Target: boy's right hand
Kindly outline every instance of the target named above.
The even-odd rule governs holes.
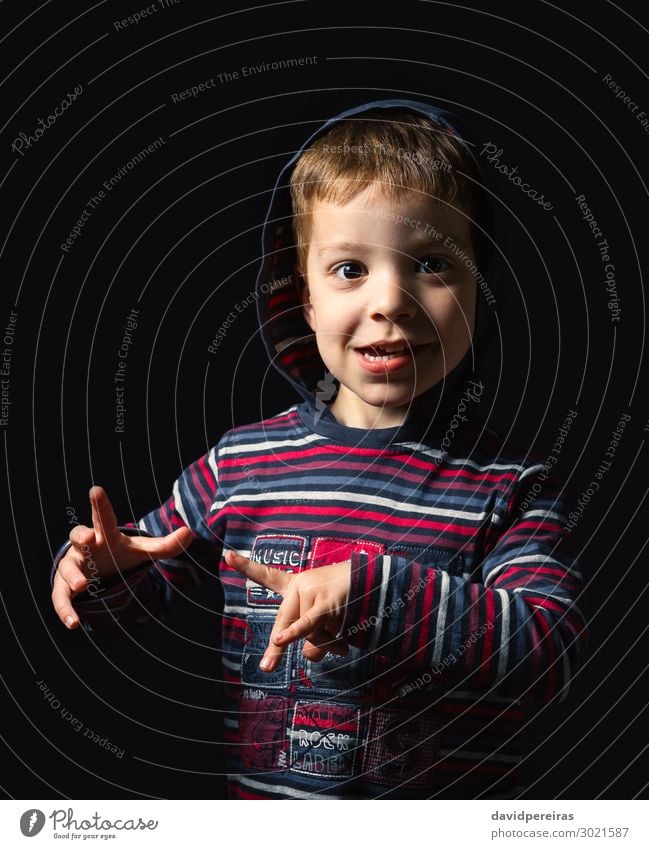
[[[79,617],[72,605],[72,599],[78,594],[91,588],[95,596],[101,588],[102,579],[107,580],[148,561],[175,557],[188,547],[192,540],[192,531],[185,526],[163,537],[128,536],[119,530],[116,517],[106,492],[102,487],[93,486],[89,492],[92,509],[92,527],[76,525],[69,534],[71,546],[59,563],[53,583],[52,602],[57,615],[68,628],[73,629],[79,625]]]

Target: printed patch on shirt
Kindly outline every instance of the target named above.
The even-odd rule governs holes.
[[[306,693],[315,693],[337,694],[343,697],[360,695],[368,690],[369,686],[371,659],[366,653],[350,645],[348,655],[343,657],[329,653],[320,662],[312,662],[302,655],[304,640],[300,640],[296,645],[295,664],[295,684],[297,692]]]
[[[251,552],[250,559],[268,566],[288,572],[295,572],[300,570],[307,542],[306,537],[297,535],[275,535],[268,534],[258,536],[255,541]],[[247,601],[251,607],[279,607],[283,596],[246,579]]]
[[[317,537],[312,542],[311,554],[308,568],[315,568],[349,560],[353,552],[372,553],[379,555],[383,554],[386,549],[384,544],[350,538],[345,539],[337,538]]]
[[[249,768],[264,771],[284,769],[288,766],[288,739],[287,735],[288,717],[288,701],[278,696],[270,696],[259,699],[251,699],[243,697],[241,702],[240,723],[240,740],[242,761]]]
[[[291,745],[291,770],[316,777],[339,778],[352,776],[356,751],[359,744],[360,707],[320,702],[310,702],[298,701],[295,705],[290,733]]]
[[[241,680],[243,684],[259,685],[265,689],[284,689],[288,684],[293,645],[288,646],[275,670],[271,672],[263,672],[258,666],[268,644],[271,631],[275,620],[274,616],[268,617],[253,613],[248,619],[246,625],[246,635],[241,662]]]
[[[370,723],[370,730],[365,752],[363,771],[365,780],[395,787],[406,787],[419,788],[428,786],[439,747],[441,718],[430,710],[417,716],[397,711],[379,709],[373,712]]]

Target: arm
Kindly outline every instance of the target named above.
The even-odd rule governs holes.
[[[71,617],[68,627],[76,627],[80,618],[87,631],[117,623],[145,622],[152,618],[165,619],[176,592],[183,592],[203,583],[206,573],[214,573],[220,557],[221,542],[207,524],[210,508],[217,495],[216,448],[186,468],[174,484],[172,496],[161,506],[137,522],[118,526],[106,494],[99,488],[90,491],[93,508],[93,528],[75,527],[70,535],[70,539],[57,553],[52,569],[53,603],[63,621]]]
[[[353,554],[350,589],[342,631],[351,644],[387,656],[393,662],[428,670],[432,680],[461,688],[485,690],[538,703],[565,698],[572,677],[581,664],[587,648],[587,631],[575,602],[583,585],[570,540],[564,528],[566,521],[556,483],[549,479],[536,500],[524,513],[517,508],[528,484],[525,474],[517,480],[501,529],[492,523],[485,545],[488,550],[480,566],[481,582],[469,581],[400,557]]]

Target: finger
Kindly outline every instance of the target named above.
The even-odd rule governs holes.
[[[100,545],[103,540],[109,540],[115,537],[118,532],[118,526],[116,517],[106,491],[100,486],[94,486],[89,489],[89,494],[92,510],[92,518],[97,544]]]
[[[283,620],[280,622],[279,612],[277,618],[276,627],[272,636],[274,644],[278,646],[285,646],[304,637],[309,638],[323,628],[325,619],[328,613],[328,609],[314,606],[292,622],[289,620]]]
[[[87,577],[82,570],[72,557],[69,556],[62,559],[58,567],[56,575],[60,577],[67,585],[71,592],[79,592],[85,589],[87,582]]]
[[[52,594],[52,604],[57,614],[63,623],[70,629],[75,629],[79,624],[79,619],[71,603],[72,596],[70,589],[65,581],[56,573]]]
[[[343,639],[338,639],[325,630],[319,630],[309,635],[304,644],[302,652],[304,656],[313,661],[319,661],[323,659],[328,652],[339,656],[346,656],[349,652],[349,646]]]
[[[69,537],[70,541],[75,548],[79,549],[83,547],[89,547],[94,545],[96,540],[94,529],[83,525],[76,525],[70,532]]]
[[[321,662],[329,652],[327,648],[320,648],[307,641],[306,641],[303,647],[302,653],[304,657],[313,662]]]
[[[295,591],[287,593],[278,610],[275,622],[271,631],[268,644],[260,663],[260,669],[265,672],[270,672],[276,669],[280,662],[288,644],[281,645],[277,645],[275,638],[278,633],[282,631],[299,616],[299,607],[300,603],[299,594]]]
[[[288,590],[292,577],[292,573],[287,572],[260,564],[250,560],[242,556],[231,550],[225,552],[225,558],[228,565],[243,574],[256,583],[275,592],[282,594]]]
[[[149,554],[155,559],[170,558],[175,557],[185,551],[192,544],[193,534],[190,528],[184,526],[163,537],[131,536],[127,537],[127,545],[131,550],[141,552],[143,561]]]

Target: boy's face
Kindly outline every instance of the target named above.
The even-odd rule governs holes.
[[[340,390],[330,409],[341,424],[363,428],[396,426],[404,422],[413,399],[440,381],[459,363],[471,344],[475,316],[476,280],[470,268],[475,261],[471,240],[470,221],[462,212],[411,191],[397,199],[387,199],[371,185],[344,206],[318,201],[313,206],[311,236],[306,262],[306,280],[302,285],[301,294],[305,318],[316,336],[319,351],[328,370],[340,381]]]

